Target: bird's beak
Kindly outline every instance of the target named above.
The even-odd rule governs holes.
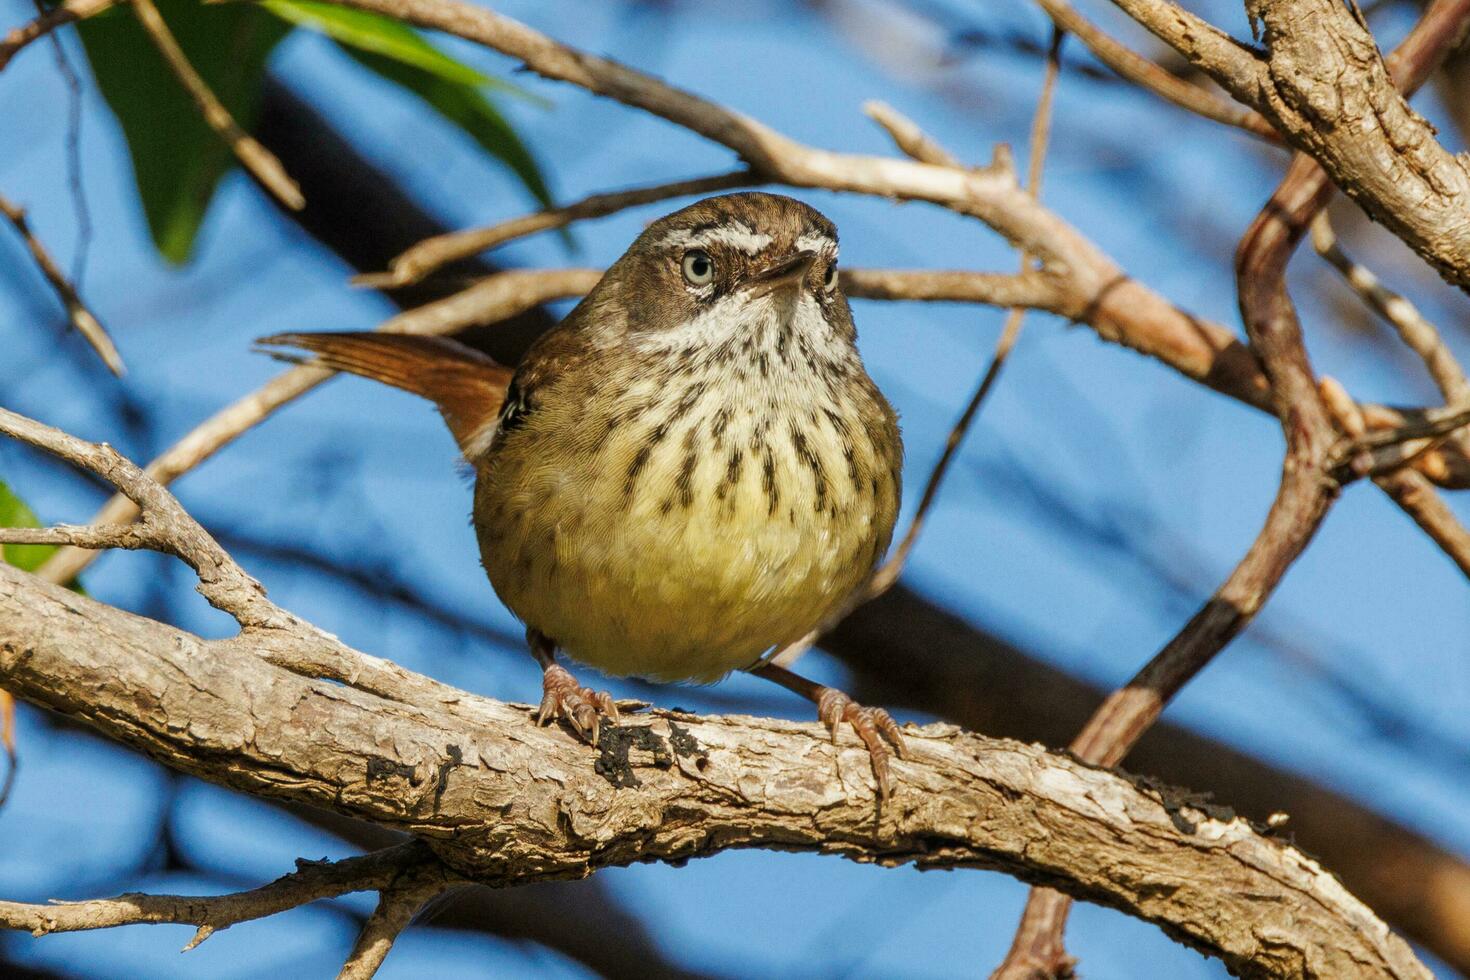
[[[805,280],[817,257],[817,252],[810,250],[802,250],[782,259],[747,279],[743,287],[748,289],[756,296],[766,295],[784,287],[798,285]]]

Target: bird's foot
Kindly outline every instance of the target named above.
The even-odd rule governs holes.
[[[862,706],[842,692],[830,687],[820,687],[816,693],[818,716],[831,732],[833,744],[837,741],[839,727],[844,720],[851,726],[868,750],[880,797],[885,800],[890,796],[892,785],[889,742],[899,758],[906,758],[906,748],[899,726],[884,708]]]
[[[533,718],[539,726],[545,726],[558,719],[564,719],[582,739],[595,747],[598,743],[602,719],[606,718],[616,726],[620,719],[618,708],[610,694],[604,691],[596,691],[582,686],[572,674],[563,667],[553,663],[544,668],[543,681],[543,699]]]

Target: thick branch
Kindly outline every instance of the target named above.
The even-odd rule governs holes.
[[[456,871],[494,885],[580,877],[602,867],[651,860],[680,861],[742,846],[817,851],[887,865],[996,868],[1143,916],[1247,975],[1336,975],[1427,976],[1408,948],[1315,862],[1237,819],[1218,820],[1177,798],[1029,746],[972,736],[948,725],[909,730],[913,761],[898,763],[899,787],[876,820],[866,752],[853,741],[833,746],[821,725],[663,713],[607,731],[598,754],[558,731],[529,725],[527,708],[486,700],[418,678],[388,698],[273,667],[254,635],[213,642],[107,606],[0,566],[0,684],[24,698],[74,717],[187,773],[258,794],[305,802],[420,835]],[[313,638],[289,639],[276,633],[271,657],[311,662]]]
[[[1411,108],[1399,88],[1410,92],[1462,37],[1470,16],[1470,0],[1438,0],[1423,17],[1416,46],[1402,53],[1394,65],[1385,65],[1371,34],[1355,14],[1355,6],[1335,0],[1247,0],[1247,10],[1261,24],[1264,55],[1241,47],[1201,19],[1164,0],[1115,0],[1118,6],[1231,92],[1237,99],[1263,114],[1292,146],[1313,156],[1342,190],[1440,271],[1447,281],[1470,290],[1470,166],[1438,142],[1432,125]]]

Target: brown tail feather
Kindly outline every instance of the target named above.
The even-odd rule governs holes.
[[[513,372],[478,351],[447,338],[367,332],[284,333],[259,339],[261,345],[298,347],[313,353],[319,365],[373,379],[419,395],[435,403],[462,449],[496,420]]]

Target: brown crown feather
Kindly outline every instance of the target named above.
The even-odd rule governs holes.
[[[332,369],[363,376],[418,395],[434,402],[462,450],[498,416],[513,372],[482,353],[456,341],[439,337],[367,332],[324,332],[316,333],[285,333],[262,338],[256,342],[263,345],[298,347],[316,355],[311,362]]]

